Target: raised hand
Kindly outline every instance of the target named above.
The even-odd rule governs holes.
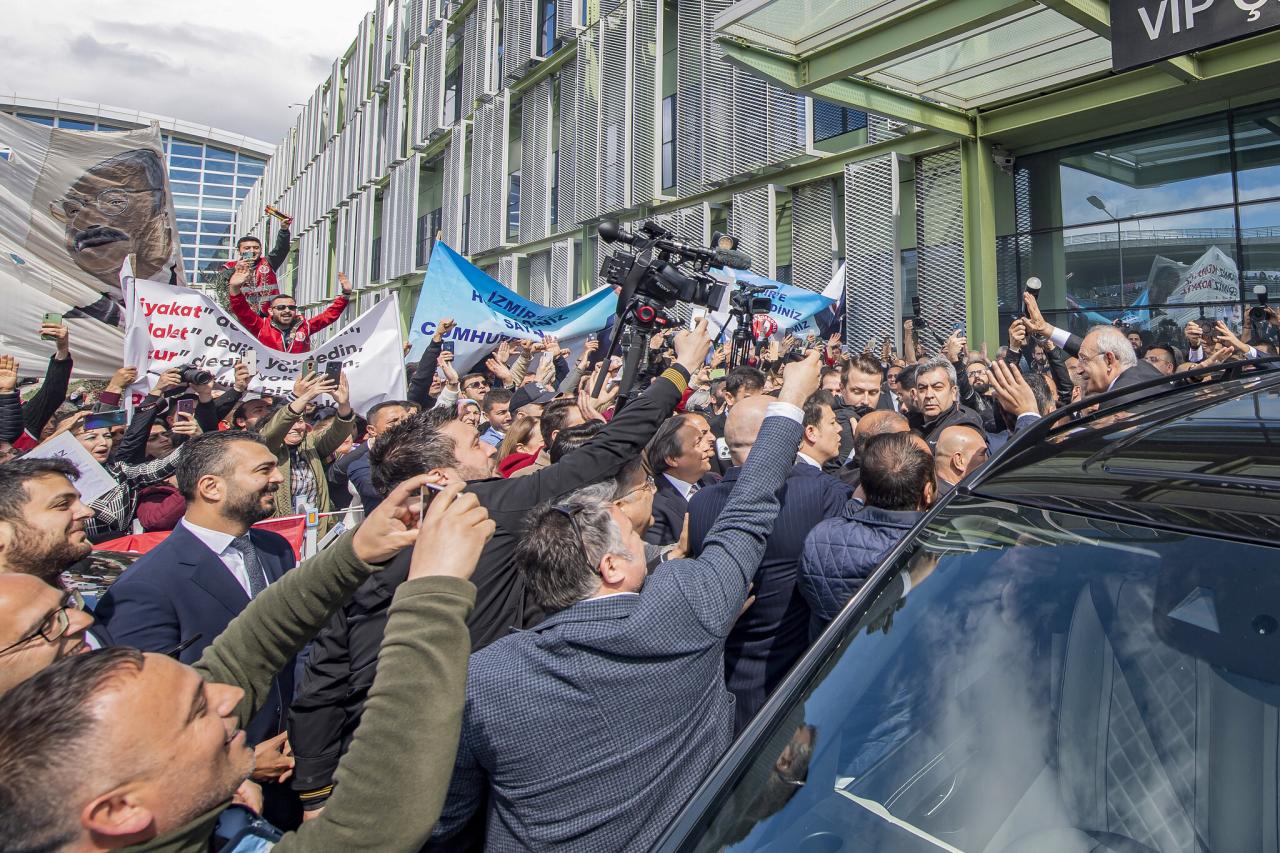
[[[177,412],[174,416],[172,427],[174,433],[186,436],[190,438],[200,435],[203,431],[199,426],[195,419],[194,414],[186,412]]]
[[[1002,407],[1007,411],[1017,415],[1032,413],[1039,415],[1039,408],[1033,391],[1020,372],[1002,360],[997,360],[992,363],[990,372],[991,384],[995,394]]]
[[[325,375],[313,372],[308,374],[300,371],[298,376],[293,385],[293,393],[296,401],[305,403],[328,390]]]
[[[803,360],[791,362],[783,368],[783,385],[778,397],[781,402],[790,403],[802,409],[805,402],[818,388],[821,374],[822,362],[816,350],[807,354]]]
[[[1050,335],[1051,327],[1042,314],[1035,294],[1027,290],[1023,295],[1025,314],[1024,322],[1029,332],[1042,335],[1046,337]]]
[[[444,318],[438,324],[432,339],[438,342],[443,341],[456,324],[452,318]]]
[[[12,393],[17,387],[19,363],[12,355],[0,355],[0,393]]]
[[[434,496],[423,518],[411,559],[408,580],[431,576],[446,576],[469,580],[474,571],[481,551],[493,534],[496,525],[474,494],[462,491],[464,484],[456,482]]]
[[[343,272],[338,272],[337,277],[343,296],[349,296],[352,291],[352,284],[347,275]]]
[[[246,391],[253,376],[246,362],[241,360],[236,362],[234,369],[234,377],[233,388],[238,392],[242,393]]]
[[[419,494],[426,483],[433,481],[433,475],[422,474],[404,481],[396,486],[382,503],[373,510],[357,528],[352,540],[353,551],[358,559],[370,564],[378,564],[389,560],[405,548],[413,545],[417,540],[420,525],[419,510]]]
[[[1010,325],[1008,332],[1009,348],[1013,350],[1020,350],[1026,345],[1027,339],[1027,328],[1024,320],[1019,318],[1014,320]]]
[[[176,367],[167,369],[160,374],[152,393],[159,395],[170,389],[182,386],[181,369]]]
[[[710,349],[712,341],[707,331],[707,320],[704,315],[692,330],[682,330],[676,333],[674,340],[674,346],[676,354],[676,363],[685,368],[690,374],[703,364]]]

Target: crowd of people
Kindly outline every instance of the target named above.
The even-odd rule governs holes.
[[[594,339],[573,354],[554,338],[504,341],[464,374],[453,364],[452,319],[442,318],[411,375],[406,397],[354,413],[345,376],[300,375],[286,398],[251,395],[252,367],[241,361],[230,387],[195,369],[168,369],[122,423],[107,423],[138,374],[124,365],[105,386],[68,396],[73,354],[67,326],[41,327],[56,347],[38,391],[22,400],[15,360],[0,356],[0,845],[6,851],[78,849],[231,850],[273,844],[290,849],[647,850],[794,664],[930,507],[1016,434],[1067,404],[1201,365],[1272,354],[1270,343],[1242,340],[1225,323],[1185,325],[1186,347],[1135,340],[1115,326],[1095,326],[1082,338],[1047,323],[1031,295],[998,351],[971,347],[959,330],[929,346],[908,320],[902,350],[847,352],[840,341],[785,338],[763,347],[753,365],[728,366],[705,325],[653,334],[640,388],[618,407],[620,365]],[[257,315],[238,292],[246,281],[268,277],[257,257],[233,262],[226,271],[232,308],[266,348],[305,352],[312,334],[342,313],[349,288],[317,319],[301,318],[291,297],[272,298]],[[120,575],[91,606],[65,578],[98,544],[132,531],[172,531]],[[302,507],[354,524],[300,564],[290,543],[257,524]],[[107,472],[115,486],[86,504],[75,463],[27,452],[65,431]]]

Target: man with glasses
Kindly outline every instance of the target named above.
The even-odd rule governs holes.
[[[83,599],[78,592],[64,592],[31,575],[9,574],[0,576],[0,695],[56,661],[68,656],[88,651],[87,630],[93,623],[93,617],[86,611]]]
[[[267,316],[263,317],[254,311],[242,290],[249,280],[251,271],[248,261],[239,261],[229,283],[230,306],[234,314],[250,333],[266,346],[279,351],[295,353],[308,352],[311,348],[311,336],[338,320],[349,302],[352,286],[345,273],[337,273],[341,292],[324,312],[307,319],[299,313],[294,297],[284,294],[275,295],[267,304]]]

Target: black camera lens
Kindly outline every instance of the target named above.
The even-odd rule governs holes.
[[[183,383],[190,385],[199,385],[209,383],[213,378],[212,372],[192,366],[186,366],[181,369],[181,379]]]

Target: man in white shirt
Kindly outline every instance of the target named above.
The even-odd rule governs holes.
[[[803,435],[796,461],[821,469],[825,463],[839,454],[841,433],[840,424],[834,412],[835,400],[834,395],[828,391],[819,391],[810,397],[804,406]]]
[[[689,499],[702,487],[718,480],[711,473],[711,457],[714,451],[714,438],[704,418],[694,414],[684,414],[673,417],[661,425],[646,449],[657,486],[653,506],[654,524],[644,533],[644,541],[657,545],[667,545],[680,540]]]

